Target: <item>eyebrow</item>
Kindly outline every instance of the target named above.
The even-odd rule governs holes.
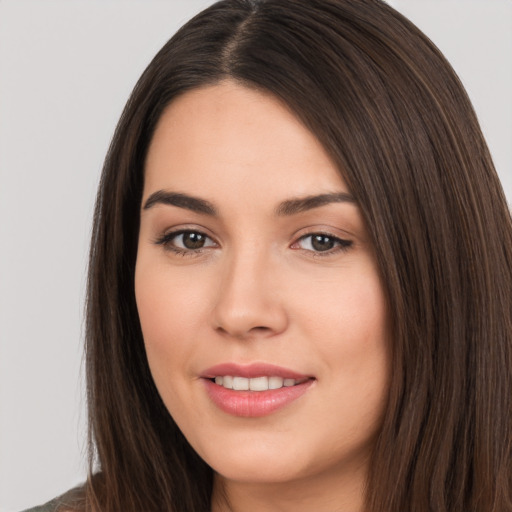
[[[355,198],[350,194],[343,192],[331,193],[307,196],[306,197],[287,200],[283,202],[277,207],[276,212],[277,216],[289,216],[333,203],[347,203],[356,204]]]
[[[163,190],[159,190],[149,196],[143,207],[144,210],[149,209],[158,204],[170,205],[190,210],[195,212],[212,216],[217,216],[217,209],[208,201],[182,193],[171,192]]]
[[[142,209],[147,210],[159,204],[169,205],[190,210],[194,212],[211,216],[217,216],[218,212],[214,205],[208,201],[200,198],[181,193],[160,190],[150,195]],[[289,216],[333,203],[348,203],[355,204],[356,202],[353,196],[344,192],[330,193],[309,196],[287,200],[279,204],[275,211],[276,216]]]

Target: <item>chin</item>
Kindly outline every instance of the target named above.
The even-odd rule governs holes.
[[[298,480],[308,475],[307,471],[302,470],[292,463],[285,460],[275,461],[275,455],[272,459],[242,460],[239,459],[235,460],[231,459],[220,462],[212,467],[215,472],[226,480],[249,484],[279,484]]]
[[[274,443],[267,443],[260,438],[247,441],[243,443],[231,443],[227,446],[217,445],[217,449],[212,450],[211,446],[206,453],[198,453],[216,473],[229,480],[250,483],[273,483],[284,482],[298,478],[305,472],[304,467],[308,464],[298,456],[297,446],[286,446],[276,447]]]

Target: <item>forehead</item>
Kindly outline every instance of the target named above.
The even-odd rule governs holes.
[[[248,199],[257,194],[263,194],[270,199],[275,195],[277,200],[284,195],[303,195],[341,191],[348,191],[336,167],[319,141],[282,102],[270,94],[228,82],[190,91],[175,99],[164,112],[159,121],[147,155],[145,170],[145,197],[156,190],[169,188],[181,192],[190,192],[220,200],[235,190]]]

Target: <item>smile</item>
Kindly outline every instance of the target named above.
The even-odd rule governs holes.
[[[302,379],[298,380],[291,378],[285,378],[278,376],[264,376],[252,378],[237,376],[224,375],[226,376],[216,376],[214,380],[217,385],[222,386],[227,389],[232,389],[238,391],[245,391],[249,390],[258,392],[279,389],[285,387],[291,387],[303,382],[308,379]]]
[[[205,386],[207,395],[216,407],[225,413],[235,416],[256,418],[269,415],[290,405],[307,392],[317,380],[313,377],[309,376],[284,368],[268,364],[260,363],[245,365],[226,363],[211,368],[202,373],[201,378]]]

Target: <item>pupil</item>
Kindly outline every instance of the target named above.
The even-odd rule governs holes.
[[[203,247],[205,242],[205,237],[199,233],[190,232],[183,234],[183,242],[184,246],[188,249],[198,249]]]
[[[314,235],[312,238],[312,246],[315,250],[320,251],[326,251],[332,249],[334,246],[334,241],[331,237],[323,235]]]

